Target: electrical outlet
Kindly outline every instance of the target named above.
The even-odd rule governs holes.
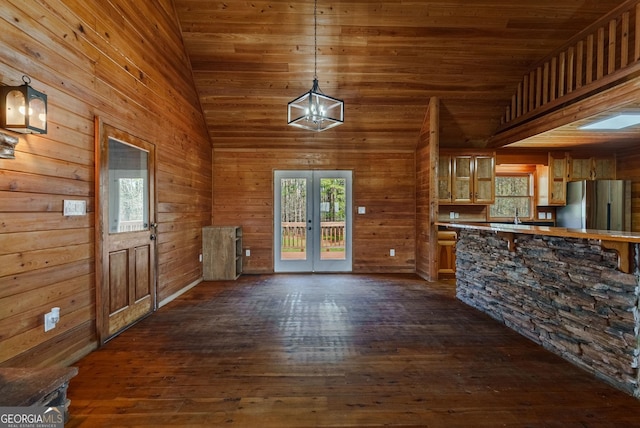
[[[250,249],[246,249],[245,252],[245,256],[248,257],[252,254],[251,253]]]
[[[391,257],[395,257],[395,249],[390,249],[390,255]]]

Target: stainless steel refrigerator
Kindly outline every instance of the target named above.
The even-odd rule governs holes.
[[[631,182],[622,180],[592,180],[588,181],[567,182],[566,206],[557,208],[557,225],[561,227],[584,229],[592,229],[622,231],[629,231],[631,227]]]

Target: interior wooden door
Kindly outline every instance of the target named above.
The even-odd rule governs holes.
[[[100,342],[104,342],[153,311],[156,306],[156,280],[155,257],[156,249],[155,198],[155,150],[154,145],[96,120],[99,159],[96,163],[99,169],[98,203],[98,217],[96,226],[98,247],[101,254],[97,255],[97,329]]]

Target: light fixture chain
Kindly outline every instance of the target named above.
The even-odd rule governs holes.
[[[317,72],[317,0],[315,0],[314,5],[314,79],[318,79]]]
[[[344,102],[339,99],[325,95],[319,88],[317,69],[318,44],[317,27],[317,0],[314,0],[314,79],[312,88],[307,93],[288,103],[288,124],[299,128],[319,132],[335,127],[344,123]]]

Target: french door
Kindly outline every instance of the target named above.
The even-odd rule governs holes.
[[[352,218],[352,171],[274,171],[274,271],[279,272],[350,272],[352,268],[352,245],[351,240]]]

